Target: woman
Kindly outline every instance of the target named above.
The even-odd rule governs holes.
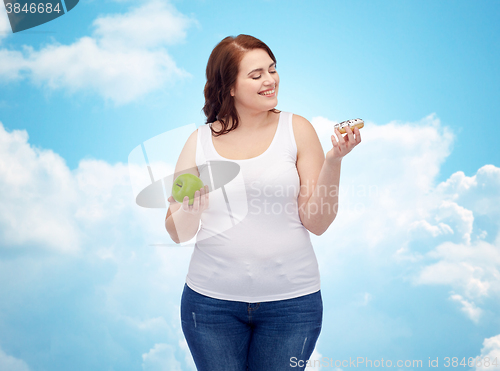
[[[204,110],[208,124],[197,129],[187,140],[176,165],[176,174],[187,172],[200,176],[199,170],[209,161],[226,161],[238,164],[246,192],[242,192],[249,209],[229,227],[222,228],[225,207],[219,207],[225,201],[206,185],[195,193],[194,203],[190,206],[188,196],[180,204],[169,198],[171,203],[166,219],[166,229],[177,244],[197,237],[181,301],[181,319],[183,332],[198,370],[259,371],[303,370],[315,346],[322,324],[322,303],[318,265],[308,232],[321,235],[333,221],[338,209],[338,193],[341,159],[362,141],[358,129],[348,129],[344,137],[336,130],[338,140],[332,135],[332,148],[325,156],[314,128],[305,118],[275,109],[280,82],[273,53],[262,41],[247,35],[224,38],[212,51],[207,65]],[[313,93],[312,88],[300,93]]]

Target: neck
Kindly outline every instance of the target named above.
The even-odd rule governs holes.
[[[251,133],[256,131],[266,126],[270,123],[273,113],[269,111],[259,111],[261,112],[252,111],[237,107],[237,110],[239,118],[239,122],[237,130],[242,133],[247,132]]]

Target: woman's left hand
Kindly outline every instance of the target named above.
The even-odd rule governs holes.
[[[354,132],[348,125],[345,129],[346,131],[346,135],[342,136],[338,129],[335,129],[335,133],[338,138],[338,142],[334,135],[331,136],[333,147],[330,151],[327,152],[325,161],[332,166],[335,164],[340,163],[343,157],[347,154],[356,146],[361,142],[361,138],[359,128],[354,127]]]

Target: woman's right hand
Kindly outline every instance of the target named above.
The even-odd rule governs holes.
[[[196,191],[194,197],[194,201],[192,205],[189,205],[189,197],[187,196],[184,197],[182,205],[180,209],[184,212],[194,215],[200,215],[205,210],[209,208],[209,189],[207,184],[203,187]],[[171,203],[177,201],[171,196],[167,199]]]

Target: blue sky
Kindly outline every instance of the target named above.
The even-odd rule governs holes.
[[[500,237],[499,233],[500,155],[496,143],[499,136],[500,58],[499,1],[251,1],[82,1],[71,12],[47,24],[12,35],[4,9],[0,13],[0,370],[194,370],[179,324],[178,307],[192,246],[173,246],[163,226],[164,210],[142,209],[135,204],[128,164],[129,153],[140,144],[170,130],[202,126],[204,73],[210,51],[225,36],[246,33],[264,40],[274,52],[280,77],[279,109],[302,115],[314,124],[326,153],[333,123],[356,117],[365,119],[361,145],[343,161],[339,216],[323,236],[311,236],[320,266],[325,313],[324,325],[314,356],[342,360],[351,357],[400,360],[439,358],[442,369],[445,357],[498,356],[500,364]],[[170,137],[161,169],[171,171],[188,131]]]

